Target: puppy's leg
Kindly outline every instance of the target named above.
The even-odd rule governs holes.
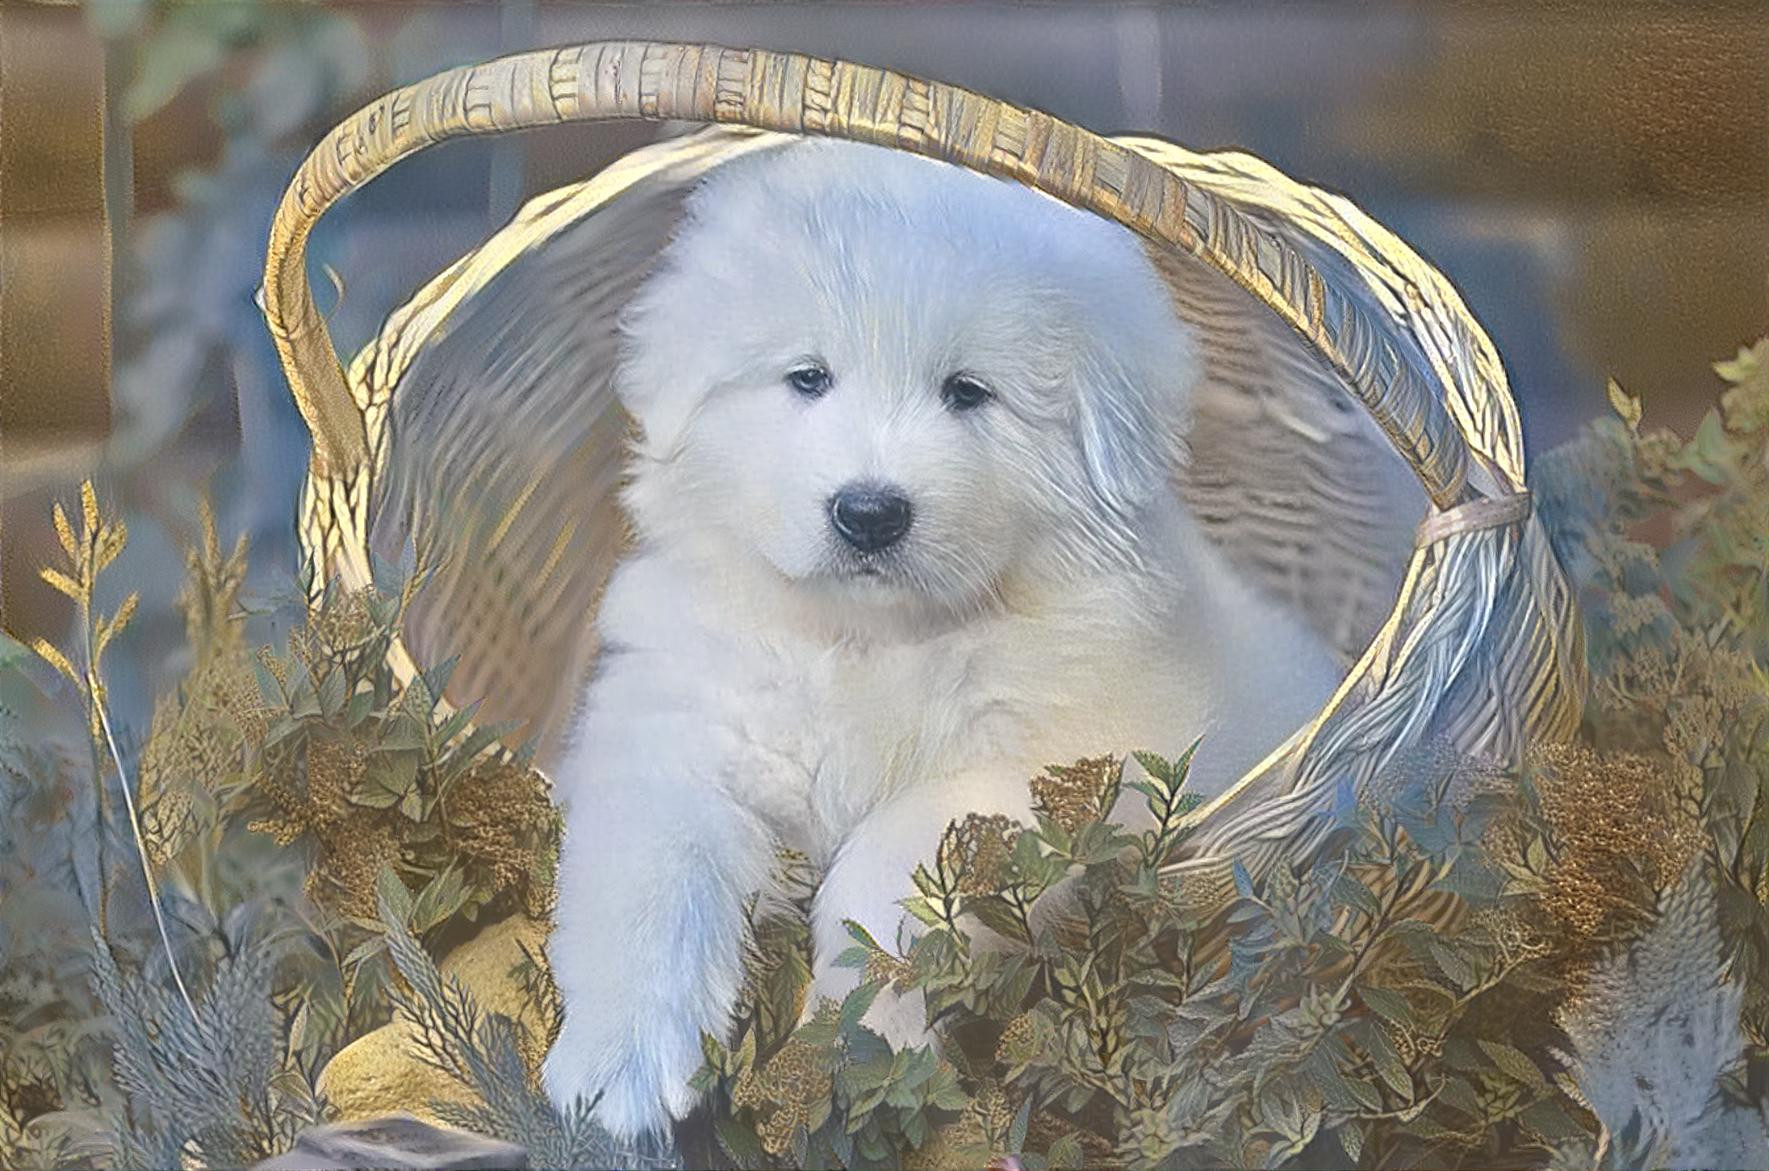
[[[834,960],[854,942],[843,921],[859,922],[881,945],[894,950],[919,934],[920,925],[899,903],[916,892],[910,876],[918,863],[933,864],[942,835],[950,823],[970,813],[1003,814],[1029,825],[1033,822],[1027,774],[997,771],[961,775],[948,781],[914,787],[875,809],[849,834],[821,884],[812,911],[814,981],[808,1012],[824,997],[842,999],[857,986],[861,974],[855,969],[836,967]],[[886,988],[863,1020],[898,1048],[926,1043],[927,1031],[924,999],[918,991],[899,996]]]
[[[564,1026],[543,1067],[547,1093],[560,1104],[601,1094],[596,1119],[617,1138],[662,1132],[695,1104],[688,1080],[702,1063],[701,1033],[725,1036],[742,974],[743,904],[768,879],[773,857],[772,838],[753,814],[734,803],[716,780],[722,754],[705,720],[680,712],[662,716],[593,708],[582,735],[583,754],[560,773],[568,808],[559,875],[556,923],[548,954],[564,1005]]]

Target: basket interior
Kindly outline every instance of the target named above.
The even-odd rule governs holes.
[[[507,228],[417,296],[353,365],[363,401],[390,399],[382,433],[371,437],[384,453],[370,511],[370,547],[390,558],[414,540],[435,572],[408,615],[407,642],[420,663],[459,654],[450,700],[481,703],[481,719],[526,721],[514,740],[536,735],[544,769],[597,652],[592,621],[599,593],[628,538],[617,495],[628,422],[612,393],[617,316],[674,230],[685,194],[704,172],[737,153],[784,144],[790,136],[714,127],[637,151],[621,164],[642,177],[616,186],[592,179],[539,197]],[[1172,290],[1174,310],[1196,331],[1206,363],[1205,382],[1195,390],[1190,462],[1174,486],[1244,580],[1300,613],[1350,665],[1388,615],[1428,500],[1413,472],[1316,352],[1237,284],[1191,256],[1151,247],[1150,254]]]

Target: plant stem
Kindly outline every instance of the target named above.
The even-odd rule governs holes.
[[[105,707],[100,698],[99,682],[92,652],[91,623],[89,619],[85,624],[87,659],[91,676],[88,680],[89,695],[102,730],[105,743],[118,775],[153,915],[172,977],[181,999],[194,1022],[199,1019],[191,997],[182,979],[166,925],[157,884],[146,851],[145,842],[133,796]]]

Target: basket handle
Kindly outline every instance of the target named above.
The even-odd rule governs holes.
[[[273,218],[262,305],[291,389],[314,437],[314,471],[348,484],[371,468],[365,425],[307,281],[305,246],[313,225],[335,202],[414,152],[447,139],[570,122],[635,119],[738,123],[761,129],[837,137],[900,148],[1025,184],[1122,224],[1151,240],[1188,253],[1225,274],[1294,329],[1332,365],[1414,469],[1437,508],[1448,509],[1467,497],[1468,444],[1445,410],[1440,393],[1384,340],[1395,326],[1376,322],[1351,298],[1333,295],[1313,265],[1285,241],[1262,231],[1218,197],[1135,150],[1053,117],[952,86],[863,65],[779,52],[689,44],[611,41],[528,52],[450,70],[384,95],[336,126],[297,170]]]

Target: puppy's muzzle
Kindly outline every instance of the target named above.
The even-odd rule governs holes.
[[[897,490],[876,485],[862,484],[844,487],[830,498],[828,508],[831,525],[846,543],[861,553],[877,553],[897,543],[908,531],[912,522],[912,510],[909,500]]]

